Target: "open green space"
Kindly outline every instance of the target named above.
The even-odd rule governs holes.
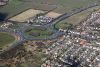
[[[20,67],[28,67],[26,63],[23,63],[18,66]]]
[[[70,24],[76,25],[82,21],[83,20],[87,18],[88,16],[89,15],[94,11],[100,8],[100,6],[95,6],[97,7],[90,8],[84,11],[74,15],[56,24],[55,27],[58,29],[62,28],[63,29],[67,29],[65,28],[69,27]]]
[[[25,32],[25,34],[28,35],[32,37],[41,38],[46,38],[52,35],[53,33],[54,32],[47,30],[49,29],[43,28],[39,27],[41,28],[34,27],[30,29],[27,29]]]
[[[68,12],[72,10],[78,8],[76,9],[89,6],[91,4],[98,3],[96,2],[100,0],[42,0],[45,2],[49,4],[53,4],[58,6],[56,10],[54,11],[58,12],[62,12],[60,13],[64,12]]]
[[[79,8],[86,7],[91,4],[97,2],[95,1],[100,1],[98,0],[9,0],[9,3],[7,5],[0,7],[0,13],[5,15],[4,19],[5,18],[8,18],[18,14],[21,12],[22,12],[30,8],[37,8],[38,9],[39,8],[44,9],[44,7],[42,7],[42,4],[50,4],[57,5],[58,8],[53,11],[55,11],[60,13],[64,13],[69,11],[73,9]],[[49,7],[48,8],[49,10]]]
[[[34,2],[33,0],[9,0],[8,4],[4,6],[0,7],[0,13],[5,15],[6,18],[8,18],[18,14],[21,12],[22,12],[30,8],[35,8],[33,7],[35,3]],[[35,0],[36,2],[38,1],[36,0]],[[39,0],[38,2],[40,2]],[[34,3],[34,4],[33,5],[33,3]]]
[[[8,33],[0,33],[0,48],[1,48],[13,42],[14,42],[15,38],[15,37]]]

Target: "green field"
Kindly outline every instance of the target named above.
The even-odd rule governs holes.
[[[44,4],[42,7],[41,2],[43,0],[9,0],[8,4],[4,6],[0,7],[0,14],[2,16],[1,14],[4,14],[4,19],[7,19],[16,15],[20,13],[25,11],[26,10],[31,8],[36,9],[40,9],[38,8],[42,9],[43,8],[44,10]],[[48,7],[48,9],[49,9],[49,8]],[[0,16],[0,18],[1,18],[1,17]]]
[[[39,9],[37,8],[44,9],[44,6],[42,5],[46,4],[50,4],[57,5],[57,9],[54,10],[55,12],[64,13],[76,8],[87,7],[88,5],[97,1],[100,1],[98,0],[9,0],[9,2],[6,6],[0,7],[0,13],[2,13],[6,15],[6,18],[8,18],[18,14],[19,13],[25,11],[27,9],[31,8],[35,8]],[[47,7],[49,11],[50,7],[46,6],[45,10]]]
[[[91,4],[96,2],[100,0],[42,0],[45,2],[49,4],[52,4],[57,5],[57,9],[54,11],[62,13],[71,11],[73,9],[79,8],[86,7]]]
[[[86,18],[87,18],[87,16],[91,14],[94,10],[96,10],[100,8],[100,6],[95,6],[97,7],[90,8],[84,11],[74,15],[56,24],[55,26],[57,29],[62,28],[62,29],[66,29],[69,25],[70,24],[76,25]]]
[[[36,28],[34,27],[25,31],[26,35],[29,35],[33,37],[40,38],[46,38],[52,35],[53,33],[54,32],[47,30],[49,29],[43,28]]]
[[[14,42],[15,38],[15,37],[7,33],[0,33],[0,48],[1,48],[13,42]]]

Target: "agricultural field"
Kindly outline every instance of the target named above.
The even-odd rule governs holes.
[[[54,6],[50,5],[51,6],[47,5],[41,5],[41,1],[43,0],[9,0],[9,3],[7,5],[0,7],[0,16],[4,16],[2,17],[0,17],[0,20],[7,19],[19,14],[20,13],[25,11],[26,10],[33,8],[43,10],[50,10],[56,8]]]
[[[71,24],[76,25],[86,18],[89,16],[87,15],[89,15],[94,11],[99,9],[100,7],[100,6],[95,6],[97,7],[90,8],[84,11],[74,15],[56,24],[55,27],[59,29],[60,28],[66,29],[67,26],[68,28],[69,24]]]
[[[50,12],[45,15],[45,16],[53,18],[56,18],[62,14],[54,12]]]
[[[4,19],[6,19],[18,14],[21,12],[22,12],[30,8],[34,8],[44,10],[50,10],[55,8],[55,5],[57,7],[54,11],[56,12],[63,13],[71,11],[73,9],[84,7],[86,7],[90,4],[94,3],[95,2],[100,0],[9,0],[9,2],[6,6],[0,7],[0,14],[4,14],[5,15]]]
[[[15,41],[15,37],[12,35],[8,33],[0,33],[0,48],[1,48]]]
[[[74,9],[79,8],[86,7],[95,2],[100,1],[98,0],[50,0],[46,1],[48,0],[42,0],[47,4],[53,4],[58,6],[57,9],[53,10],[56,12],[63,13],[68,12]]]
[[[29,9],[25,11],[20,14],[18,14],[18,15],[11,18],[8,20],[20,22],[24,22],[28,20],[29,18],[33,17],[38,14],[40,13],[44,13],[44,11],[32,9]]]

